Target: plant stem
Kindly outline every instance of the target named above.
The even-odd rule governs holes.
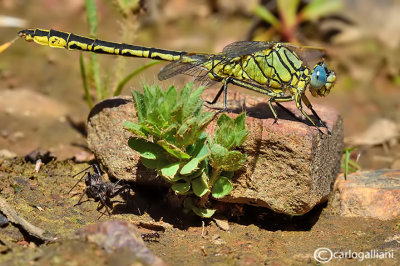
[[[216,168],[212,168],[211,176],[208,185],[209,191],[200,198],[198,202],[198,206],[201,207],[205,208],[206,203],[208,202],[209,196],[214,185],[220,175],[222,171],[222,169]]]

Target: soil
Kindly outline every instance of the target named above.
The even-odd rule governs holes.
[[[233,216],[221,217],[229,220],[229,231],[221,230],[213,220],[205,220],[203,228],[201,219],[183,213],[165,200],[165,191],[135,186],[129,197],[115,197],[123,203],[115,203],[112,216],[103,215],[97,209],[97,203],[91,200],[74,207],[80,196],[71,197],[84,189],[83,182],[70,194],[66,194],[79,179],[71,176],[88,166],[87,162],[91,159],[84,134],[76,129],[81,124],[85,124],[89,110],[85,101],[79,71],[79,53],[30,44],[20,40],[1,54],[0,71],[0,194],[17,213],[33,224],[60,238],[56,243],[42,243],[11,224],[0,229],[0,265],[23,265],[29,262],[38,265],[63,264],[67,261],[76,261],[77,265],[103,265],[118,259],[93,245],[72,239],[72,233],[86,225],[109,219],[122,219],[138,225],[163,221],[171,225],[158,232],[161,238],[145,243],[155,254],[172,265],[237,264],[317,264],[312,254],[318,247],[326,247],[336,251],[394,250],[395,259],[370,259],[362,263],[376,265],[398,265],[400,257],[400,220],[382,221],[365,218],[345,218],[333,215],[329,204],[319,205],[306,215],[295,217],[283,216],[261,208],[233,205],[224,208],[234,209]],[[332,49],[330,62],[334,67],[339,79],[328,98],[311,100],[314,102],[335,107],[343,116],[345,136],[354,136],[364,131],[378,118],[389,118],[400,125],[400,91],[390,66],[386,66],[378,53],[374,58],[369,52],[352,57],[356,51],[364,51],[365,41],[359,41],[351,46],[340,47],[327,43]],[[239,13],[211,13],[186,8],[186,1],[169,1],[174,4],[181,3],[183,9],[177,9],[175,15],[161,13],[157,27],[143,25],[135,34],[135,44],[152,47],[203,52],[218,52],[227,44],[237,40],[243,40],[252,24],[251,17]],[[81,0],[64,2],[43,0],[35,4],[22,1],[2,1],[0,5],[7,15],[25,18],[32,27],[51,28],[87,35],[86,19]],[[397,167],[400,156],[398,138],[388,143],[358,150],[363,151],[359,163],[362,169],[377,169]],[[119,13],[110,5],[99,2],[99,36],[106,40],[121,40],[117,21],[121,21]],[[174,84],[178,87],[190,79],[178,77],[162,82],[157,81],[158,65],[144,72],[128,84],[122,94],[129,95],[132,88],[140,88],[144,80],[147,84],[158,83],[165,87]],[[58,159],[45,165],[36,173],[34,164],[24,161],[23,157],[36,148],[50,150]],[[112,56],[99,56],[105,73],[112,73],[118,61]],[[19,29],[2,27],[1,43],[14,39]],[[126,74],[147,62],[141,59],[129,59]],[[336,259],[330,264],[360,264],[358,259]],[[365,76],[369,73],[361,66],[368,66],[375,72],[371,81]],[[142,234],[155,231],[138,226]],[[346,66],[345,57],[355,59]],[[398,51],[392,57],[400,57]],[[351,157],[356,158],[357,150]]]

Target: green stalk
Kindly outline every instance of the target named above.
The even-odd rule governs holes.
[[[121,81],[118,83],[114,91],[113,96],[119,96],[123,88],[129,80],[133,79],[132,78],[140,73],[145,70],[154,65],[161,63],[163,61],[153,61],[151,62],[146,64],[138,68],[128,75]]]
[[[86,72],[84,60],[81,52],[79,58],[81,76],[85,93],[85,97],[87,102],[90,109],[92,109],[94,105],[89,91],[89,88],[86,76]]]

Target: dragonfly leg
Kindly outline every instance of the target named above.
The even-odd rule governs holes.
[[[303,95],[302,98],[302,100],[307,107],[309,109],[310,109],[313,114],[317,119],[320,125],[327,129],[328,134],[331,135],[331,133],[329,129],[319,116],[313,108],[310,102],[306,96],[307,95]]]
[[[276,106],[277,105],[283,110],[287,113],[293,118],[299,122],[304,122],[299,118],[291,111],[278,102],[275,102]]]
[[[312,123],[313,126],[317,128],[320,133],[323,134],[323,133],[316,124],[309,116],[302,107],[302,105],[301,101],[302,97],[301,98],[299,94],[294,96],[296,97],[295,98],[296,106],[307,119],[308,120]]]
[[[281,97],[277,96],[273,96],[275,97],[271,97],[268,101],[268,104],[273,114],[274,118],[274,124],[277,123],[278,119],[278,117],[275,109],[272,104],[274,102],[286,111],[290,112],[289,110],[282,106],[279,102],[291,101],[294,99],[290,96],[285,96]]]
[[[231,77],[227,77],[229,78],[225,79],[223,85],[218,92],[215,98],[210,102],[211,101],[207,101],[205,102],[212,105],[216,103],[220,96],[221,96],[222,92],[224,92],[224,108],[223,106],[224,111],[227,111],[227,90],[228,84],[232,82],[232,81]]]

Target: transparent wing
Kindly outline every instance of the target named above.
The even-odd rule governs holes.
[[[295,52],[304,63],[306,65],[311,69],[324,57],[325,53],[325,49],[316,47],[308,46],[297,46],[292,44],[286,43],[282,44],[282,45]]]
[[[160,71],[158,75],[159,80],[164,80],[172,77],[179,74],[185,74],[191,76],[202,76],[208,74],[207,69],[203,65],[210,59],[206,55],[194,54],[189,56],[194,60],[190,62],[182,62],[182,60],[172,62],[167,65],[162,69]],[[202,72],[206,72],[205,74]]]
[[[254,53],[258,51],[259,51],[271,48],[273,46],[274,42],[269,42],[247,41],[239,41],[237,42],[231,43],[224,47],[222,54],[229,57],[234,57],[246,55]]]

